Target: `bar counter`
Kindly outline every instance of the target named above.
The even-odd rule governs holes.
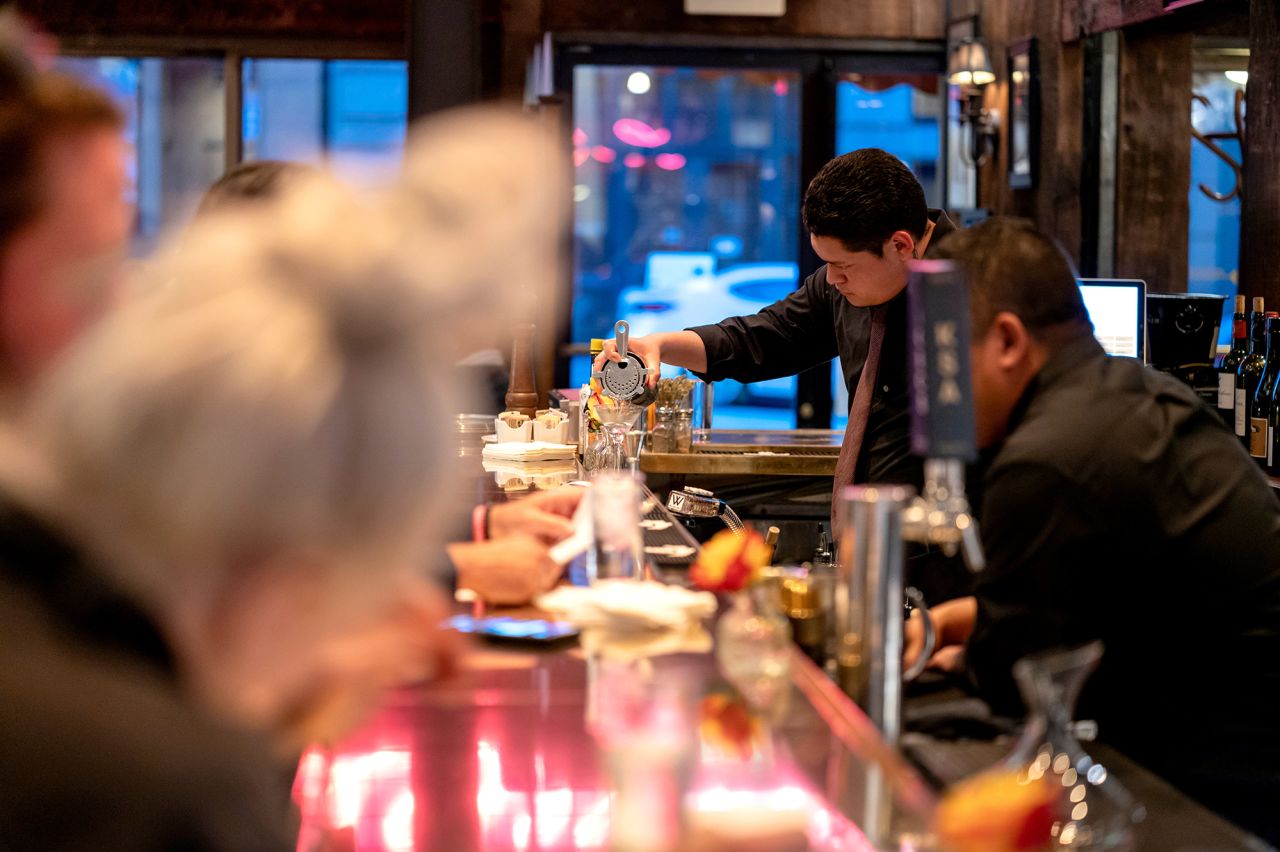
[[[807,476],[829,477],[834,475],[843,434],[842,430],[799,429],[795,430],[711,430],[707,440],[693,444],[690,453],[662,453],[642,452],[640,456],[640,470],[645,473],[684,475]]]
[[[310,749],[301,762],[293,796],[303,814],[299,850],[571,850],[629,847],[610,834],[633,808],[651,823],[678,819],[676,807],[663,800],[663,780],[674,766],[689,766],[684,849],[817,850],[933,849],[927,834],[936,794],[824,673],[796,650],[785,687],[771,710],[756,714],[733,700],[710,651],[647,657],[586,653],[578,646],[548,651],[480,645],[459,677],[437,685],[401,688],[392,694],[367,725],[339,745]],[[1136,848],[1168,850],[1267,849],[1104,745],[1085,747],[1121,779],[1149,813]],[[620,700],[618,673],[643,679],[648,689],[687,701],[688,718],[672,705],[651,716]],[[966,743],[932,742],[941,761]],[[1008,745],[983,744],[987,758],[997,760]],[[628,848],[676,848],[663,842],[648,846],[635,842]],[[645,826],[661,833],[671,826]]]
[[[929,831],[941,785],[959,768],[987,767],[1009,752],[1009,742],[948,741],[912,731],[902,741],[924,776],[876,728],[827,675],[795,648],[772,700],[746,703],[721,672],[713,645],[714,621],[702,632],[644,650],[632,639],[601,641],[600,634],[584,633],[581,641],[546,649],[478,642],[466,656],[460,674],[441,683],[403,687],[391,693],[364,726],[341,742],[312,746],[302,758],[292,794],[301,814],[299,852],[339,850],[479,850],[658,849],[813,850],[938,849]],[[1102,743],[1084,748],[1127,787],[1148,813],[1137,835],[1136,849],[1197,850],[1268,849],[1265,844],[1229,824]],[[940,697],[936,693],[907,700],[906,718],[928,714]],[[500,495],[492,476],[477,483],[477,494]],[[540,618],[527,607],[498,613]]]
[[[356,849],[607,849],[617,821],[636,806],[648,822],[676,818],[663,801],[662,770],[691,764],[688,792],[693,811],[684,837],[702,838],[687,848],[874,849],[866,835],[883,823],[896,837],[921,835],[932,806],[933,796],[895,751],[886,747],[865,718],[803,655],[795,654],[790,680],[772,716],[744,715],[741,706],[718,701],[727,696],[709,653],[672,654],[628,663],[574,649],[548,652],[480,648],[461,677],[444,685],[398,690],[365,728],[335,749],[312,749],[303,759],[294,794],[304,814],[300,849],[319,849],[343,834]],[[623,667],[656,689],[677,692],[687,686],[691,719],[669,708],[651,719],[635,716],[636,707],[621,707],[610,667]],[[628,777],[610,777],[611,766],[625,765]],[[665,841],[647,845],[633,840],[636,847],[671,848]],[[641,827],[664,834],[675,826]]]

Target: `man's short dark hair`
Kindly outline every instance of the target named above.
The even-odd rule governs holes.
[[[979,335],[987,330],[998,312],[1015,313],[1031,333],[1069,324],[1078,324],[1082,331],[1092,329],[1071,262],[1058,245],[1027,220],[1008,217],[995,217],[969,228],[952,233],[931,249],[930,256],[937,259],[953,259],[964,267],[967,276],[974,333]]]
[[[198,216],[242,205],[271,200],[278,196],[287,183],[313,171],[313,167],[301,163],[272,160],[245,161],[233,167],[207,188],[200,202],[197,212]]]
[[[918,240],[924,236],[929,218],[923,188],[905,164],[894,155],[877,148],[866,148],[847,153],[828,162],[810,182],[803,201],[802,214],[806,229],[814,236],[837,238],[849,252],[867,251],[878,257],[882,255],[883,244],[897,231],[906,231]]]

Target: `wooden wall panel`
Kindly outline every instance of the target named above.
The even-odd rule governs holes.
[[[1035,191],[1036,219],[1056,239],[1078,265],[1081,261],[1082,233],[1082,190],[1081,179],[1084,141],[1082,124],[1084,105],[1083,70],[1083,51],[1079,44],[1043,43],[1041,55],[1041,102],[1042,132],[1040,146],[1041,176]]]
[[[1189,221],[1188,188],[1190,184],[1190,94],[1192,82],[1191,32],[1138,31],[1125,30],[1121,42],[1116,214],[1116,275],[1144,278],[1153,292],[1177,292],[1186,290],[1188,261],[1187,252]]]
[[[786,13],[783,17],[691,16],[683,12],[683,0],[645,0],[641,2],[563,2],[545,3],[544,24],[547,30],[559,32],[583,31],[596,32],[666,33],[674,32],[699,35],[732,36],[915,39],[936,39],[944,37],[943,0],[788,0]]]
[[[1280,5],[1274,0],[1252,0],[1249,23],[1250,37],[1250,62],[1247,89],[1247,124],[1244,156],[1245,192],[1242,208],[1241,291],[1252,296],[1264,296],[1269,307],[1280,306],[1280,211]]]
[[[981,24],[998,80],[987,88],[985,105],[1000,112],[1001,130],[998,156],[981,169],[978,204],[996,214],[1029,217],[1061,244],[1076,263],[1080,262],[1081,232],[1080,177],[1082,156],[1083,74],[1081,51],[1077,45],[1064,45],[1059,37],[1060,0],[981,0]],[[1009,45],[1034,36],[1038,53],[1040,113],[1040,148],[1035,187],[1013,190],[1008,185],[1007,55]]]

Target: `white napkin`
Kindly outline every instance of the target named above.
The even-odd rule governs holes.
[[[482,451],[482,457],[486,459],[497,459],[517,461],[544,461],[570,459],[575,457],[577,446],[570,444],[561,444],[537,441],[525,442],[500,442],[485,445]]]
[[[717,601],[712,593],[691,591],[677,586],[647,581],[623,580],[603,580],[590,587],[560,586],[534,601],[539,608],[550,611],[582,628],[602,627],[617,631],[682,629],[714,614]]]

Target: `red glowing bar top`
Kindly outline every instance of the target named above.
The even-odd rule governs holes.
[[[624,833],[631,848],[668,848],[677,836],[685,848],[872,850],[923,830],[933,806],[929,792],[850,701],[798,652],[779,699],[766,710],[754,710],[719,676],[713,653],[680,654],[626,661],[584,655],[581,650],[527,653],[478,648],[465,674],[447,684],[396,691],[364,728],[340,744],[312,747],[301,761],[293,795],[302,813],[299,851],[447,849],[578,850],[603,849]]]

